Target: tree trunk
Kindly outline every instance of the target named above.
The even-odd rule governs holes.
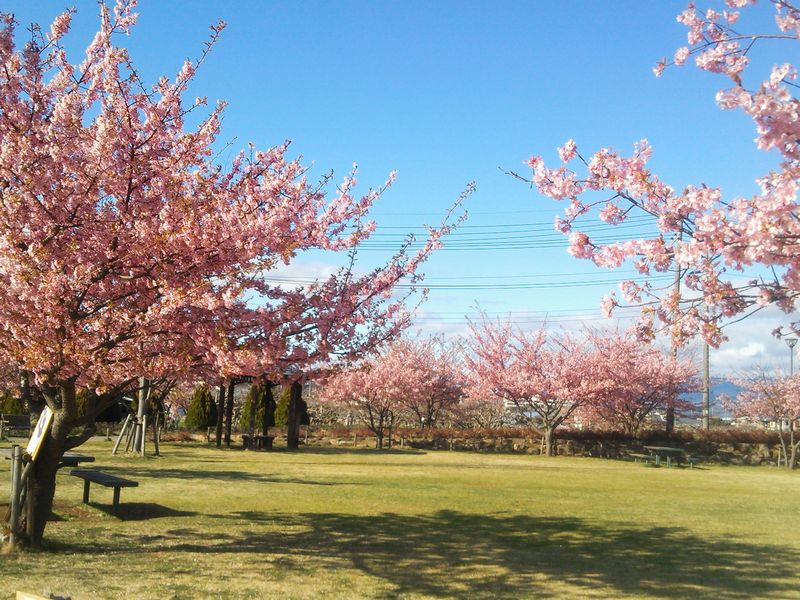
[[[665,424],[665,431],[667,435],[671,435],[674,431],[675,419],[675,410],[671,401],[666,409]]]
[[[219,389],[217,403],[217,412],[216,435],[216,447],[221,447],[224,418],[225,398],[225,382],[221,378],[219,385]]]
[[[302,384],[296,381],[291,384],[290,398],[287,425],[287,449],[298,449],[299,445],[299,432],[300,422],[299,405],[302,398]]]
[[[383,445],[384,433],[382,428],[379,428],[376,432],[376,448],[378,449],[382,449]]]
[[[545,456],[556,456],[555,433],[555,427],[547,427],[544,432],[545,450]]]
[[[140,377],[140,387],[138,396],[137,415],[137,421],[134,440],[134,453],[141,453],[145,438],[146,433],[144,430],[144,418],[148,411],[149,397],[149,381],[144,377]]]
[[[256,427],[257,407],[258,409],[257,400],[261,393],[260,386],[253,384],[251,388],[250,397],[250,410],[248,424],[248,436],[250,448],[254,449],[255,447],[254,439]]]
[[[60,461],[66,449],[66,440],[73,428],[77,417],[77,410],[75,400],[75,381],[67,381],[59,387],[62,407],[55,411],[51,427],[44,440],[31,474],[32,482],[26,502],[30,503],[27,513],[26,526],[28,541],[34,547],[41,546],[47,523],[51,515],[56,486],[56,475]]]
[[[225,419],[226,423],[225,430],[225,443],[226,447],[230,448],[231,442],[231,437],[233,413],[234,396],[235,388],[235,380],[230,378],[227,389],[227,398],[225,414]]]
[[[264,387],[263,400],[264,406],[262,428],[262,435],[269,435],[269,428],[275,425],[274,415],[276,406],[273,394],[273,385],[271,381],[267,381],[263,383]]]

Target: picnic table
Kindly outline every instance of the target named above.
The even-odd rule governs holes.
[[[650,451],[655,456],[655,465],[660,466],[662,459],[666,459],[666,465],[669,469],[672,465],[672,458],[676,457],[680,462],[680,458],[684,455],[685,451],[681,448],[670,447],[666,446],[644,446],[644,448]]]

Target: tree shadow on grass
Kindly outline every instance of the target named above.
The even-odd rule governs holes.
[[[181,517],[194,517],[199,515],[196,512],[179,510],[156,503],[128,502],[124,502],[119,505],[117,515],[121,519],[125,521],[141,521],[160,518]],[[110,507],[98,507],[106,509],[110,511]]]
[[[289,514],[242,512],[213,517],[250,523],[246,528],[214,533],[191,527],[163,531],[157,536],[138,540],[146,551],[205,553],[244,553],[256,558],[263,553],[286,564],[308,569],[310,560],[324,559],[323,564],[339,563],[385,581],[397,595],[416,594],[433,597],[507,598],[526,597],[559,597],[582,589],[588,595],[603,587],[603,595],[628,594],[658,598],[713,597],[720,598],[783,597],[796,593],[797,569],[800,553],[796,548],[704,538],[681,528],[635,526],[623,523],[610,527],[571,517],[537,517],[507,514],[481,515],[445,510],[429,515],[382,514],[363,516],[331,513]],[[128,543],[117,538],[114,543],[104,542],[85,549],[77,542],[70,551],[121,552]]]

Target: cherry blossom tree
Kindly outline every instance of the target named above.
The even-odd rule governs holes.
[[[798,432],[800,425],[800,375],[785,376],[761,372],[736,383],[745,389],[734,398],[724,400],[725,407],[732,412],[735,417],[742,417],[761,423],[771,421],[775,423],[787,468],[794,469],[797,463],[798,448],[800,450],[800,436]]]
[[[351,252],[375,230],[366,213],[386,186],[355,196],[355,170],[328,196],[326,181],[310,183],[306,167],[286,156],[288,145],[240,153],[228,167],[215,162],[214,146],[220,133],[224,103],[219,103],[190,130],[186,119],[207,104],[203,97],[186,103],[186,89],[222,31],[223,23],[212,27],[211,39],[197,61],[186,61],[176,76],[149,86],[139,76],[126,50],[114,44],[117,34],[129,32],[136,22],[135,0],[118,0],[113,10],[101,4],[101,25],[80,63],[71,63],[62,42],[71,24],[71,10],[57,17],[48,31],[37,29],[22,49],[16,47],[16,23],[12,15],[3,15],[0,26],[0,271],[0,361],[29,374],[55,416],[32,475],[33,520],[27,522],[30,542],[40,544],[51,507],[59,458],[95,433],[94,418],[123,391],[135,392],[142,378],[196,379],[199,375],[277,372],[287,363],[322,361],[337,353],[346,356],[396,334],[407,322],[404,300],[392,294],[398,280],[419,281],[418,269],[449,227],[431,229],[427,243],[414,255],[403,248],[384,266],[358,276],[352,265],[310,288],[290,290],[266,283],[265,274],[310,249]],[[78,387],[94,388],[93,403],[79,416],[75,396]]]
[[[677,359],[648,342],[643,342],[630,333],[607,333],[594,331],[588,333],[588,340],[594,347],[594,378],[596,386],[594,401],[586,406],[582,414],[593,421],[598,421],[619,429],[631,436],[636,437],[649,417],[657,410],[666,410],[671,407],[678,411],[690,411],[695,407],[691,402],[680,399],[680,393],[697,390],[697,371],[690,361]]]
[[[756,128],[757,149],[774,154],[779,160],[778,167],[757,180],[761,191],[755,195],[725,198],[720,188],[705,183],[687,186],[679,193],[647,168],[652,151],[645,139],[636,144],[630,157],[605,147],[590,156],[582,154],[572,139],[559,149],[561,164],[549,168],[539,155],[529,159],[533,182],[541,194],[569,204],[562,218],[557,219],[556,227],[570,238],[570,254],[605,267],[618,267],[629,260],[644,278],[621,283],[622,298],[628,303],[646,305],[640,324],[640,335],[647,338],[664,325],[677,345],[698,334],[715,347],[726,339],[721,327],[734,318],[741,318],[773,303],[788,313],[794,310],[800,289],[800,253],[796,242],[800,231],[797,201],[798,176],[800,172],[800,128],[795,67],[789,63],[776,64],[764,81],[750,81],[747,70],[751,55],[764,44],[787,43],[790,52],[796,48],[800,26],[800,9],[790,0],[769,0],[762,3],[774,9],[776,31],[746,33],[750,0],[726,0],[723,9],[700,11],[692,4],[677,18],[688,30],[688,44],[678,49],[671,60],[661,59],[654,70],[659,77],[666,67],[682,65],[692,58],[699,69],[723,76],[731,84],[717,93],[717,101],[722,110],[739,110],[750,116]],[[621,225],[637,214],[651,215],[659,233],[652,238],[600,243],[581,230],[582,219],[593,214],[611,226]],[[658,289],[645,279],[649,274],[677,270],[685,295],[677,287]],[[613,294],[603,300],[604,311],[609,315],[620,300]],[[765,265],[754,277],[749,269]]]
[[[555,455],[556,429],[566,423],[584,405],[594,400],[596,394],[594,372],[595,358],[586,344],[571,335],[550,333],[544,328],[531,332],[515,329],[510,324],[484,322],[479,326],[472,326],[472,335],[465,361],[473,379],[472,393],[506,402],[514,406],[520,417],[539,430],[545,441],[545,451],[548,456]]]
[[[356,415],[376,437],[376,447],[382,449],[386,432],[394,423],[397,414],[401,409],[399,388],[394,386],[392,379],[395,373],[384,370],[385,363],[373,359],[365,361],[360,365],[340,371],[325,381],[320,398],[321,402],[341,406]]]
[[[397,417],[402,413],[413,415],[422,426],[436,423],[442,415],[456,404],[461,396],[462,382],[462,373],[453,348],[449,348],[438,338],[426,340],[398,339],[352,367],[346,368],[330,377],[324,385],[322,400],[345,406],[357,414],[365,424],[376,436],[378,448],[382,447],[385,430],[393,425]]]
[[[401,402],[408,413],[414,415],[420,427],[434,427],[439,424],[444,416],[453,412],[463,395],[464,378],[458,348],[441,338],[432,338],[425,340],[401,340],[392,347],[390,355],[398,363],[397,368],[402,369],[406,384]]]

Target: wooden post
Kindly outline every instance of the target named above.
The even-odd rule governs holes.
[[[9,527],[10,529],[10,543],[13,547],[18,541],[18,534],[20,510],[20,497],[21,487],[20,483],[22,468],[22,453],[21,448],[15,444],[12,449],[11,482],[11,501]]]
[[[146,414],[142,416],[141,431],[141,445],[140,452],[142,457],[146,456],[145,455],[145,446],[147,423],[147,416]]]
[[[121,442],[125,434],[130,423],[131,417],[129,413],[124,421],[123,425],[112,450],[112,455],[115,455],[117,452]]]
[[[160,432],[160,414],[161,413],[157,412],[153,423],[154,441],[154,448],[156,456],[160,456],[159,438]]]
[[[135,436],[136,431],[139,425],[135,416],[131,415],[131,424],[127,434],[125,452],[135,450],[133,447],[133,443]]]

